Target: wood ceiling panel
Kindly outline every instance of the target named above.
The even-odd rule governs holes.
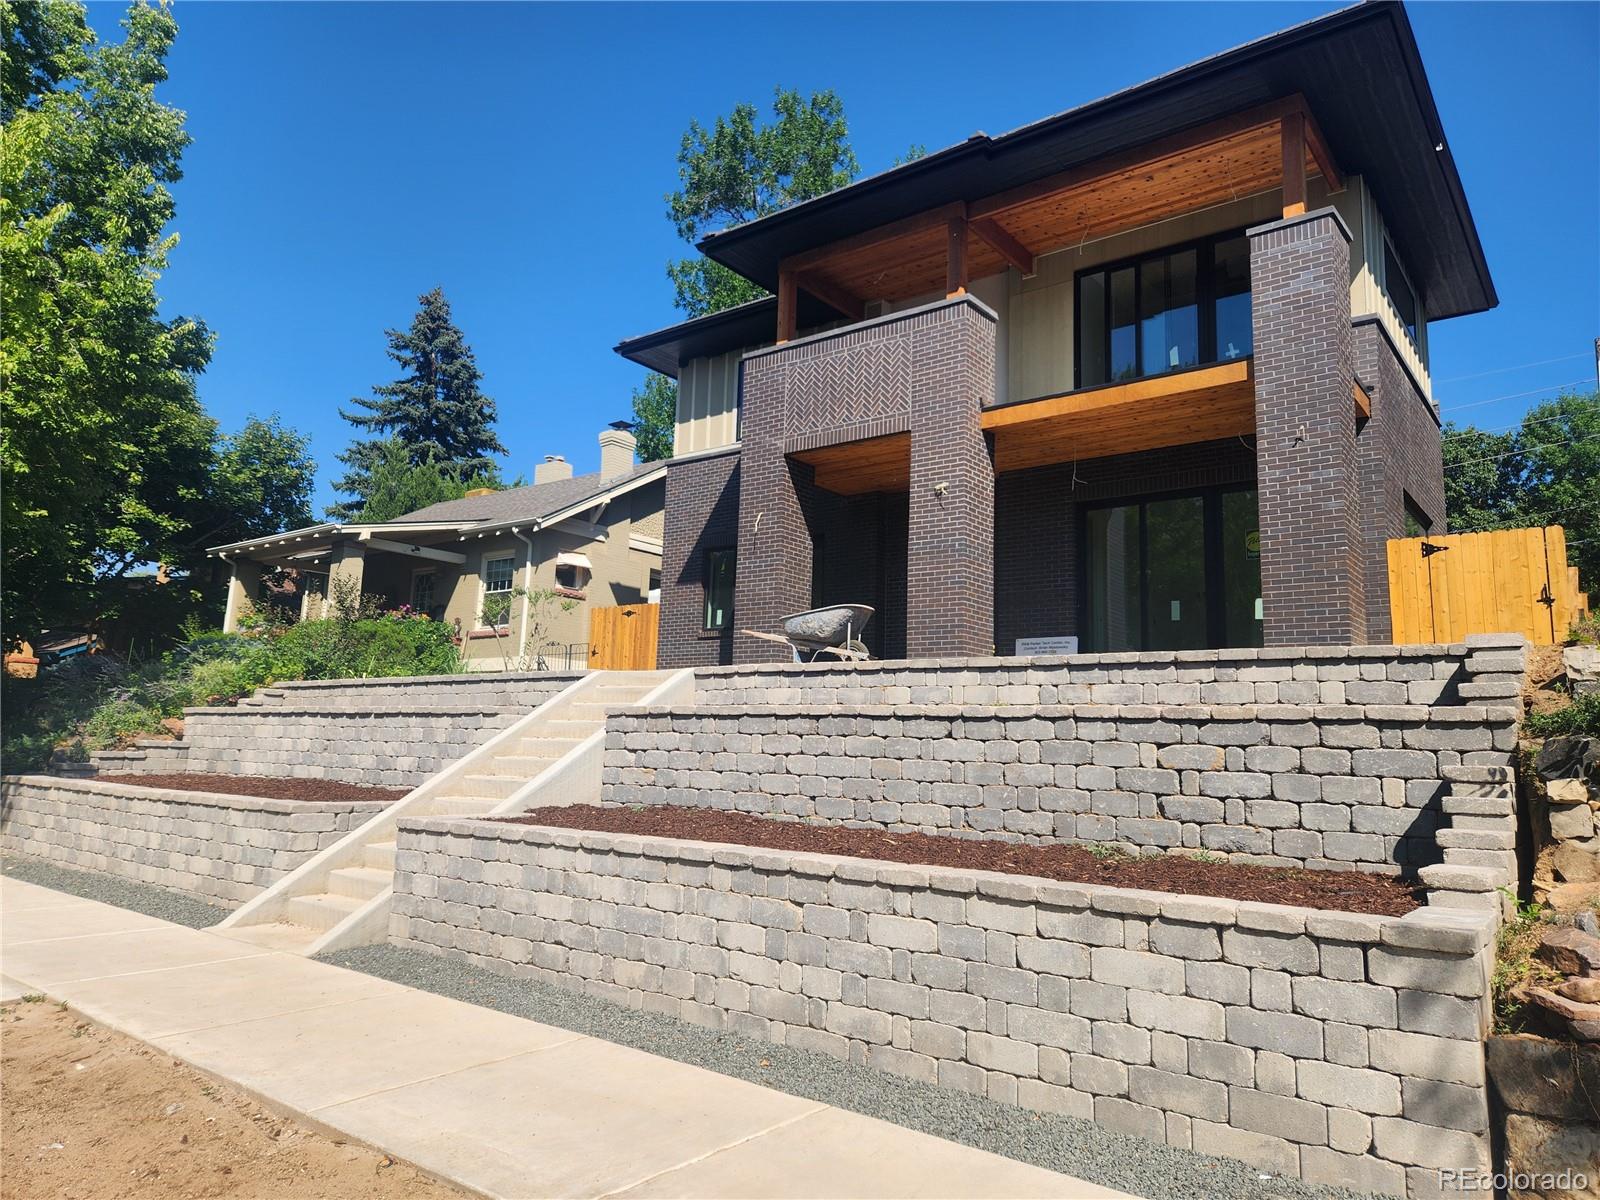
[[[910,433],[899,433],[794,453],[789,457],[813,465],[815,485],[842,495],[908,491],[910,470]]]
[[[1171,151],[1146,161],[1014,204],[995,216],[999,226],[1036,256],[1282,186],[1280,125],[1275,118],[1198,146]],[[825,250],[805,254],[805,271],[858,298],[897,301],[944,290],[946,279],[946,233],[942,224],[929,224],[875,243],[861,244],[859,238],[831,253]],[[968,233],[969,278],[980,278],[1006,269],[1007,261],[983,239]],[[1307,175],[1320,173],[1311,144],[1306,149]]]
[[[994,432],[997,473],[1062,462],[1077,461],[1251,434],[1255,429],[1254,386],[1248,360],[989,410],[983,414],[984,427]]]

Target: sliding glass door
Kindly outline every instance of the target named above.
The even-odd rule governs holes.
[[[1167,650],[1261,646],[1260,573],[1256,491],[1236,488],[1175,496],[1165,496],[1091,507],[1084,512],[1082,640],[1087,651]]]

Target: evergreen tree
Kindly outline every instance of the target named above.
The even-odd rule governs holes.
[[[338,459],[348,470],[333,486],[354,498],[329,507],[328,516],[347,521],[362,511],[372,486],[372,472],[383,456],[382,442],[392,437],[404,446],[415,466],[430,462],[443,467],[456,466],[464,477],[491,473],[496,466],[489,455],[507,453],[494,431],[497,407],[480,389],[482,375],[460,329],[453,323],[449,303],[440,288],[419,296],[420,308],[408,331],[387,330],[388,354],[405,373],[393,383],[374,388],[374,397],[354,399],[359,411],[340,410],[343,416],[359,429],[374,432],[380,437],[356,440]]]

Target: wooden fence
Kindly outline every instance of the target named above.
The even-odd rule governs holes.
[[[1580,587],[1576,568],[1568,566],[1564,529],[1558,526],[1389,540],[1388,571],[1394,644],[1461,641],[1468,634],[1520,632],[1536,644],[1560,644],[1574,620],[1588,612],[1588,599]]]
[[[653,670],[656,666],[659,604],[638,604],[612,607],[599,607],[590,609],[589,666],[595,669],[636,670]]]

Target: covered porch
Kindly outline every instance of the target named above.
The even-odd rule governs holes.
[[[327,523],[215,548],[210,552],[230,566],[229,588],[223,623],[224,632],[234,632],[250,606],[273,602],[294,620],[319,619],[330,602],[347,593],[353,603],[363,596],[376,596],[386,608],[408,607],[443,621],[455,583],[467,563],[467,556],[458,549],[465,527],[459,523],[433,523],[368,525]],[[293,591],[280,587],[274,597],[265,583],[274,577],[291,580]]]

